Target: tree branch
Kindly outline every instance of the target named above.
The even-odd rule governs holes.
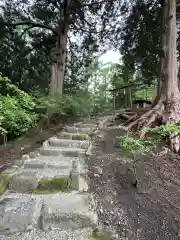
[[[23,22],[11,23],[5,22],[1,22],[0,20],[0,25],[8,26],[12,26],[13,27],[27,25],[33,28],[34,27],[44,28],[50,30],[55,33],[57,33],[53,28],[47,25],[46,25],[39,23],[29,22],[31,21]]]
[[[104,3],[107,3],[105,2],[107,1],[103,0],[99,2],[95,2],[87,4],[82,4],[83,7],[87,7],[86,6],[88,7],[91,6],[89,7],[97,5]],[[113,1],[115,0],[111,0]]]

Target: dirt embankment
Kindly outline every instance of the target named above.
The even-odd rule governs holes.
[[[180,239],[180,216],[180,158],[172,153],[166,156],[147,158],[145,157],[138,170],[138,180],[139,178],[137,189],[133,183],[134,178],[126,165],[120,160],[121,156],[119,144],[115,138],[123,133],[119,130],[110,128],[100,132],[95,141],[95,145],[94,154],[88,163],[89,163],[89,177],[90,187],[89,191],[93,193],[97,202],[98,209],[97,209],[100,220],[105,226],[109,226],[116,229],[119,234],[119,238],[126,235],[128,240],[176,240]]]
[[[38,125],[34,128],[30,130],[27,134],[7,143],[6,145],[0,145],[0,172],[6,169],[8,166],[13,164],[14,160],[20,159],[23,154],[26,154],[40,147],[45,140],[54,135],[58,132],[60,132],[65,124],[71,124],[76,121],[80,121],[80,119],[76,119],[68,116],[58,116],[60,115],[53,117],[48,121],[48,123],[42,119]]]

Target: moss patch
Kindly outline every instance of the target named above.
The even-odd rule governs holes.
[[[8,186],[9,182],[11,178],[8,174],[0,174],[0,195],[2,195],[6,190]]]
[[[84,141],[85,140],[89,140],[89,136],[87,135],[74,135],[73,137],[72,135],[72,140],[80,140]]]
[[[95,229],[92,234],[92,237],[89,239],[94,240],[114,240],[115,238],[112,233],[113,232],[111,232],[107,230],[103,230],[101,231],[97,229]]]
[[[50,180],[46,179],[42,179],[39,181],[37,189],[36,189],[31,193],[36,194],[48,194],[63,191],[61,192],[66,192],[70,191],[70,179],[62,178],[54,178]]]
[[[34,194],[38,194],[36,195],[40,194],[38,195],[43,194],[52,194],[57,193],[60,191],[58,190],[52,189],[44,190],[38,189],[36,190],[35,190],[31,193]]]

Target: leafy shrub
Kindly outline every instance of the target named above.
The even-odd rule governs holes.
[[[77,94],[73,96],[74,95],[68,96],[64,96],[63,107],[64,112],[69,115],[74,116],[80,116],[78,117],[85,116],[89,116],[91,113],[93,107],[92,102],[90,98],[90,96],[83,96],[82,94],[78,93]]]
[[[41,109],[46,109],[51,112],[69,115],[70,116],[78,116],[76,117],[84,116],[89,116],[92,110],[92,104],[90,98],[86,98],[80,94],[75,94],[73,95],[65,95],[59,96],[57,95],[52,97],[50,96],[44,96],[38,99],[37,103],[37,107]]]
[[[140,130],[146,133],[151,133],[152,135],[151,140],[157,143],[158,143],[162,142],[163,144],[166,143],[172,136],[172,138],[177,135],[180,134],[180,126],[178,125],[173,124],[169,124],[165,125],[157,126],[153,128],[147,127]]]
[[[16,99],[20,106],[26,109],[26,110],[30,110],[34,108],[36,104],[35,101],[35,100],[32,96],[21,90],[18,87],[11,83],[11,82],[8,78],[0,76],[0,95],[6,97],[10,97]]]
[[[89,116],[94,112],[95,104],[95,100],[92,94],[88,93],[80,92],[75,93],[71,95],[51,96],[44,96],[36,95],[33,96],[21,90],[16,86],[12,84],[10,80],[0,75],[0,135],[7,135],[9,140],[27,132],[30,128],[34,127],[37,123],[43,116],[49,119],[54,114],[61,116],[61,115],[66,115],[74,117],[85,117]]]
[[[147,140],[136,139],[131,132],[128,132],[126,136],[122,136],[119,138],[121,142],[121,147],[122,151],[125,155],[128,158],[122,158],[123,161],[127,162],[127,161],[131,163],[133,167],[133,171],[136,176],[136,170],[137,164],[140,160],[140,156],[142,155],[146,155],[151,149],[154,145],[151,141]]]
[[[0,124],[0,134],[6,134],[12,138],[22,134],[28,131],[28,129],[32,127],[36,124],[37,118],[37,114],[28,112],[31,110],[35,107],[35,102],[33,97],[26,93],[20,90],[7,79],[0,76],[0,117],[1,115]]]
[[[21,106],[19,99],[17,100],[16,98],[7,96],[8,97],[1,96],[0,101],[0,113],[3,118],[1,122],[2,126],[6,131],[7,133],[13,137],[20,135],[28,131],[28,129],[34,126],[37,120],[37,115],[35,114],[30,113],[25,109]]]

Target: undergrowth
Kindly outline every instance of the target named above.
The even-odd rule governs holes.
[[[10,140],[14,139],[28,132],[32,128],[36,126],[41,119],[45,119],[49,120],[53,115],[58,116],[66,115],[68,118],[75,117],[88,117],[94,113],[94,110],[97,106],[93,97],[89,92],[85,95],[81,92],[77,92],[73,94],[63,95],[59,96],[57,95],[52,97],[38,94],[35,95],[29,94],[21,90],[16,86],[12,84],[10,80],[0,74],[0,142],[3,143],[3,139]]]
[[[180,127],[179,125],[169,124],[170,125],[165,125],[157,126],[153,128],[147,127],[149,128],[144,128],[140,131],[143,131],[146,135],[147,136],[143,139],[139,139],[137,136],[139,135],[137,133],[135,134],[131,132],[126,129],[126,135],[124,136],[119,137],[121,148],[125,158],[121,158],[122,161],[129,162],[132,164],[134,173],[136,176],[136,172],[137,164],[140,160],[140,156],[143,155],[147,155],[149,152],[154,153],[156,152],[156,147],[159,146],[164,146],[168,147],[169,139],[175,137],[180,134]]]

